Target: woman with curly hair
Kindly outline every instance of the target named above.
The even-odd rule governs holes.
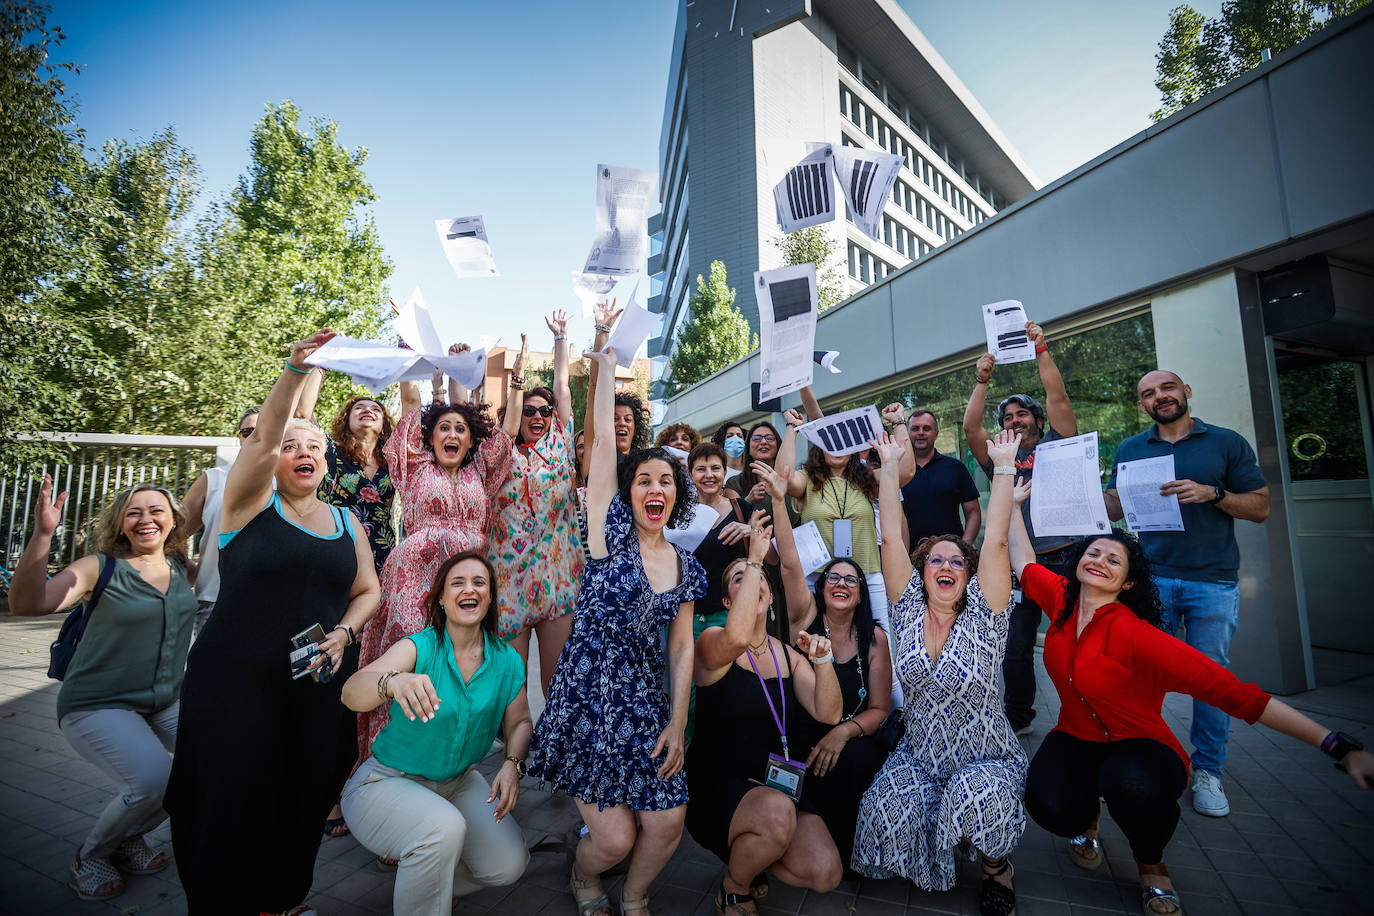
[[[655,447],[671,446],[689,454],[702,441],[700,433],[688,423],[679,422],[668,425],[658,435],[655,441]]]
[[[1248,684],[1200,652],[1160,629],[1161,605],[1146,555],[1135,536],[1116,531],[1082,540],[1073,555],[1073,576],[1065,578],[1039,565],[1019,511],[1011,527],[1011,562],[1029,598],[1051,619],[1044,643],[1044,664],[1061,700],[1060,718],[1032,759],[1025,787],[1025,805],[1032,818],[1051,833],[1069,838],[1070,860],[1083,869],[1097,869],[1104,859],[1098,829],[1101,800],[1126,837],[1141,875],[1143,911],[1167,916],[1183,909],[1162,857],[1181,815],[1177,799],[1188,786],[1189,757],[1160,713],[1166,692],[1190,695],[1252,724],[1259,723],[1311,745],[1339,761],[1360,789],[1374,788],[1374,757],[1349,735],[1331,731],[1252,684]],[[1015,489],[1018,504],[1030,497],[1030,480]]]
[[[614,434],[617,452],[623,456],[634,450],[646,449],[649,445],[649,411],[642,401],[635,393],[621,391],[614,394]]]
[[[382,603],[374,620],[361,636],[359,667],[372,663],[399,640],[416,633],[428,624],[425,600],[440,564],[455,553],[487,550],[497,495],[510,473],[513,440],[505,430],[495,426],[484,407],[468,403],[445,403],[440,393],[428,407],[416,406],[407,411],[383,449],[401,503],[405,537],[391,552],[381,574]],[[390,708],[386,704],[358,718],[359,761],[365,761],[375,738],[389,720]],[[414,381],[402,383],[402,402],[420,403]]]
[[[150,849],[143,836],[165,819],[163,803],[177,731],[179,697],[197,604],[188,573],[186,515],[177,500],[163,487],[144,483],[120,492],[101,518],[94,535],[95,552],[77,560],[50,578],[46,576],[52,537],[61,520],[67,493],[52,501],[52,479],[45,474],[37,503],[34,532],[15,569],[9,598],[12,614],[29,616],[51,614],[91,595],[108,566],[107,584],[88,611],[88,624],[57,695],[58,726],[74,750],[113,780],[118,789],[85,838],[71,866],[69,884],[84,901],[113,897],[125,890],[121,874],[146,875],[163,870],[169,863],[167,855]]]

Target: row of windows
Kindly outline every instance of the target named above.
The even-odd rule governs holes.
[[[849,276],[866,284],[877,282],[896,269],[865,249],[851,241],[848,245],[848,270]]]
[[[890,247],[904,254],[913,261],[930,252],[931,246],[899,222],[887,216],[883,216],[883,233],[885,243]]]
[[[926,201],[912,188],[898,178],[893,184],[892,195],[893,202],[915,217],[943,239],[950,240],[963,234],[964,230]]]

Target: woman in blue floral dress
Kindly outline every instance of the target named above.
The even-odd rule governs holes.
[[[678,846],[684,822],[688,787],[683,769],[684,739],[693,662],[692,613],[694,601],[706,593],[705,573],[692,555],[664,539],[664,527],[685,524],[692,512],[682,465],[658,448],[630,453],[617,477],[613,413],[614,354],[594,354],[599,370],[596,382],[587,504],[590,556],[575,610],[571,635],[559,659],[546,707],[536,729],[528,772],[574,797],[589,831],[576,848],[570,883],[581,916],[613,913],[598,876],[634,850],[621,894],[621,913],[647,912],[647,889]],[[670,668],[671,704],[662,691],[666,666]],[[667,665],[659,640],[667,626]]]

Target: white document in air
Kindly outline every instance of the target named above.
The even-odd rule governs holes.
[[[760,383],[759,400],[764,401],[798,390],[812,383],[814,366],[813,360],[818,304],[818,290],[814,263],[808,263],[753,273],[759,320],[760,342]]]
[[[405,305],[397,314],[393,320],[393,327],[404,342],[416,353],[438,355],[445,352],[433,324],[432,316],[425,303],[420,289],[418,285],[412,292]]]
[[[656,173],[602,164],[597,166],[596,209],[596,238],[583,272],[619,275],[642,273],[649,252],[647,228],[648,205],[656,182]]]
[[[1171,454],[1120,463],[1117,468],[1116,488],[1128,527],[1132,532],[1151,531],[1183,531],[1184,527],[1177,495],[1173,494],[1164,495],[1159,491],[1163,485],[1176,479],[1174,458]],[[1037,467],[1035,474],[1037,481],[1039,472]]]
[[[1005,300],[982,306],[988,351],[995,357],[997,365],[1035,360],[1035,350],[1026,332],[1027,319],[1022,303],[1016,300]]]
[[[882,152],[877,152],[842,145],[832,147],[832,159],[834,170],[857,227],[876,242],[881,240],[881,212],[890,195],[899,170],[904,161],[903,156]]]
[[[811,226],[832,221],[836,215],[836,203],[831,171],[832,150],[830,144],[825,144],[806,155],[773,189],[777,221],[783,232],[788,233]]]
[[[690,552],[694,552],[719,521],[717,514],[713,509],[697,505],[691,521],[686,527],[680,528],[664,527],[663,533],[666,540]]]
[[[583,317],[593,317],[595,305],[606,298],[618,283],[618,278],[613,275],[572,271],[572,286],[574,294],[581,302]]]
[[[1110,529],[1101,484],[1098,459],[1099,449],[1097,433],[1093,431],[1083,435],[1041,443],[1036,447],[1030,505],[1031,519],[1036,536],[1079,536],[1103,533]]]
[[[867,406],[849,410],[806,423],[798,429],[800,434],[829,454],[836,456],[843,456],[870,449],[869,440],[876,441],[883,428],[877,407]]]
[[[481,215],[451,219],[439,219],[435,221],[436,229],[445,254],[451,266],[459,278],[499,276],[491,251]]]
[[[622,368],[629,368],[632,364],[636,353],[658,323],[658,318],[636,302],[639,285],[637,282],[631,293],[624,310],[616,324],[602,352],[615,352],[617,365]]]
[[[829,562],[832,558],[816,523],[812,521],[793,529],[794,540],[801,567],[805,575],[809,575]],[[772,541],[775,552],[778,548],[776,536]]]

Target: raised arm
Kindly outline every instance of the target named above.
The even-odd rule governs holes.
[[[569,378],[569,359],[567,339],[567,327],[570,317],[564,310],[558,310],[544,320],[553,334],[554,378],[553,389],[556,401],[557,415],[564,425],[568,427],[571,435],[572,405]]]
[[[874,444],[878,451],[881,462],[879,473],[879,512],[882,528],[882,542],[880,553],[883,579],[890,604],[895,604],[901,597],[911,578],[913,567],[901,536],[900,519],[902,513],[899,497],[899,465],[903,451],[902,443],[884,432]]]
[[[816,613],[814,596],[807,583],[806,572],[803,568],[796,547],[795,536],[786,507],[786,482],[783,475],[763,462],[755,461],[750,466],[771,497],[774,538],[777,542],[782,583],[787,602],[787,610],[791,631],[800,631],[810,624]]]
[[[1022,504],[1031,496],[1032,480],[1028,478],[1015,483],[1013,494],[1013,503],[1016,511],[1012,512],[1009,529],[1009,548],[1010,568],[1018,579],[1022,578],[1026,567],[1036,561],[1036,555],[1024,522],[1021,510]]]
[[[292,413],[293,417],[314,420],[315,411],[324,378],[324,370],[319,367],[312,367],[303,385],[300,387]]]
[[[617,457],[613,424],[614,407],[613,384],[615,358],[613,353],[602,353],[598,350],[585,355],[591,360],[596,384],[595,393],[597,397],[595,414],[590,417],[591,423],[587,430],[589,472],[587,490],[587,518],[590,555],[596,560],[608,556],[605,536],[605,523],[607,510],[617,490]]]
[[[589,366],[588,393],[584,423],[584,448],[587,455],[592,453],[597,434],[594,419],[595,414],[600,370],[600,363],[593,359]],[[609,340],[610,330],[624,309],[615,309],[616,300],[612,299],[594,306],[595,334],[591,352],[599,352]],[[613,400],[614,393],[613,380],[607,390],[606,398]],[[609,427],[613,436],[613,424]],[[614,415],[612,406],[610,416]]]
[[[1007,607],[1011,593],[1011,570],[1008,555],[1008,527],[1013,511],[1013,496],[1016,452],[1021,440],[1021,436],[1004,429],[998,433],[987,447],[993,465],[993,473],[988,510],[988,522],[979,560],[978,577],[983,593],[994,613],[1002,613]]]
[[[1037,368],[1046,393],[1046,410],[1050,426],[1066,438],[1078,435],[1078,427],[1061,373],[1050,355],[1042,329],[1033,322],[1028,321],[1026,327],[1027,336],[1035,347]]]
[[[415,380],[400,381],[401,416],[404,416],[414,409],[420,407],[422,402],[418,384]]]
[[[35,616],[49,614],[72,605],[95,587],[99,573],[99,558],[94,555],[82,557],[49,579],[47,573],[52,538],[61,520],[67,497],[65,492],[52,500],[53,483],[50,476],[45,474],[36,505],[34,531],[13,573],[9,597],[10,611],[17,616]]]
[[[905,486],[915,476],[916,468],[914,453],[909,436],[906,432],[905,417],[905,408],[899,403],[894,402],[883,408],[881,412],[881,420],[889,430],[900,427],[902,431],[900,435],[893,436],[902,444],[903,454],[899,462],[899,486]]]
[[[509,393],[505,408],[503,427],[507,433],[513,440],[518,437],[526,382],[525,367],[528,360],[529,348],[527,334],[521,333],[521,348],[517,356],[511,373]]]
[[[775,460],[775,467],[787,482],[787,495],[798,500],[804,499],[808,482],[805,471],[795,467],[796,460],[798,430],[806,421],[797,411],[790,409],[784,412],[786,429]]]
[[[730,573],[732,580],[738,578],[735,595],[731,600],[724,627],[709,627],[695,642],[695,679],[698,685],[712,683],[742,654],[748,649],[760,615],[767,611],[759,602],[763,576],[763,559],[769,548],[773,529],[763,511],[754,511],[750,521],[751,532],[746,563]]]
[[[802,401],[803,410],[809,420],[813,421],[822,418],[824,415],[818,401],[815,397],[812,389],[809,385],[802,388],[799,393]]]
[[[963,420],[963,430],[966,442],[977,464],[981,467],[985,467],[988,459],[987,448],[987,435],[983,427],[983,419],[986,407],[986,392],[995,364],[995,357],[990,353],[986,353],[978,359],[975,369],[975,385],[967,404]]]

